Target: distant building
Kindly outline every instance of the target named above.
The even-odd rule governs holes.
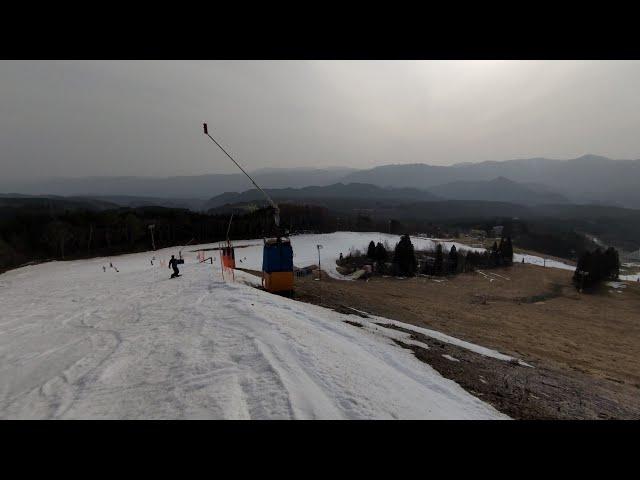
[[[503,229],[505,227],[501,226],[495,226],[492,228],[492,232],[495,237],[498,237],[502,235]]]

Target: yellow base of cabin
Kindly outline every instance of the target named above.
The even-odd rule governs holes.
[[[291,272],[275,272],[269,273],[263,272],[263,279],[265,290],[271,292],[294,291],[294,274]]]

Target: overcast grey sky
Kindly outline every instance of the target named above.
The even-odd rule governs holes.
[[[614,158],[640,158],[640,61],[234,61],[0,61],[0,164],[4,178],[53,176],[128,175],[162,176],[236,172],[229,160],[202,134],[201,123],[206,120],[214,137],[248,169],[301,166],[305,167],[342,166],[364,168],[391,163],[426,163],[438,165],[529,157],[572,158],[589,152]]]

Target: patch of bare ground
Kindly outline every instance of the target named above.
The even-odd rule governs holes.
[[[519,358],[536,367],[530,368],[490,358],[412,332],[413,338],[425,344],[425,348],[409,344],[400,345],[413,351],[416,357],[513,418],[528,419],[588,419],[609,418],[640,419],[640,285],[629,282],[621,294],[607,287],[594,294],[578,294],[571,285],[571,271],[517,264],[510,268],[483,271],[487,276],[476,273],[463,274],[437,282],[427,277],[404,279],[374,277],[366,281],[337,281],[324,276],[321,282],[296,277],[296,299],[333,308],[344,313],[354,313],[353,308],[376,315],[439,331]]]

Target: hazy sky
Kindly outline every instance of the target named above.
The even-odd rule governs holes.
[[[438,165],[529,157],[572,158],[589,152],[614,158],[640,158],[640,62],[632,61],[181,61],[0,61],[0,164],[4,178],[52,176],[117,175],[165,176],[236,172],[229,160],[202,134],[201,123],[206,120],[214,137],[248,169],[297,166],[316,167],[341,165],[362,168],[391,163],[429,163]]]

